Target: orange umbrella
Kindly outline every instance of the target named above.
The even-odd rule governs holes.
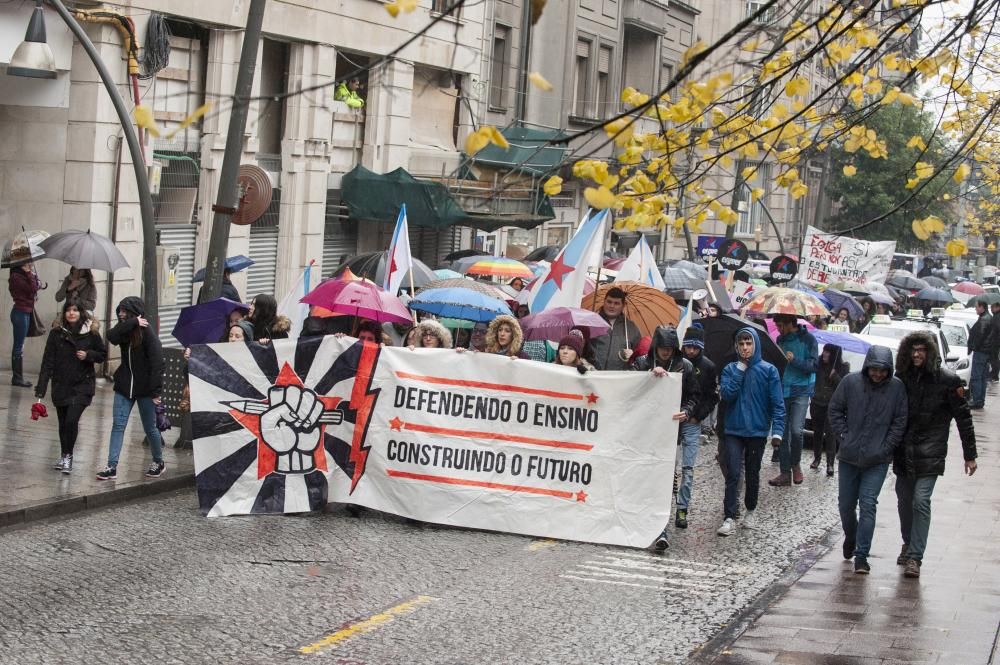
[[[671,296],[643,283],[626,281],[600,285],[595,294],[585,295],[581,305],[584,309],[600,312],[607,293],[611,288],[619,288],[625,292],[624,308],[623,313],[627,319],[634,322],[643,335],[651,335],[657,326],[667,324],[677,326],[680,320],[680,308]]]
[[[524,279],[531,279],[535,276],[531,269],[522,262],[505,257],[485,257],[470,265],[464,272],[468,275],[476,275],[506,277],[511,278],[520,277]]]

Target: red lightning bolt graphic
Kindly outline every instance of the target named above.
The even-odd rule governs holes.
[[[354,465],[354,469],[350,493],[352,493],[364,473],[370,446],[364,445],[368,427],[378,393],[369,390],[378,354],[378,346],[371,344],[364,344],[358,365],[351,396],[350,408],[356,411],[356,419],[349,458]]]

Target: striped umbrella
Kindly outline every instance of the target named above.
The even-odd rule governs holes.
[[[505,257],[486,257],[471,264],[465,270],[466,275],[479,275],[511,278],[520,277],[524,279],[531,279],[535,276],[531,269],[522,262]]]

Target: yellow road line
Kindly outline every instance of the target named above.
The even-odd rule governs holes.
[[[541,539],[535,541],[528,545],[526,549],[533,552],[552,547],[557,544],[557,541],[553,539]]]
[[[358,635],[373,631],[380,626],[394,620],[396,616],[407,614],[421,606],[437,599],[433,597],[421,595],[411,600],[406,601],[368,618],[348,625],[330,634],[314,643],[299,649],[300,653],[311,654],[325,648],[333,646]]]

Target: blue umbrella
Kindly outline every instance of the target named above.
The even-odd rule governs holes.
[[[847,309],[850,319],[856,320],[865,318],[865,312],[862,306],[849,294],[836,289],[828,288],[822,294],[830,304],[829,309],[834,314],[841,309]]]
[[[917,292],[914,297],[917,299],[935,302],[950,303],[955,302],[954,296],[948,291],[939,288],[927,287],[929,288],[924,288]]]
[[[256,263],[246,255],[235,255],[237,256],[227,257],[225,264],[225,268],[232,272],[239,272]],[[192,279],[193,283],[205,280],[205,268],[202,268],[197,271]]]
[[[430,313],[437,316],[479,322],[487,322],[502,314],[512,315],[511,310],[501,299],[488,296],[470,289],[458,288],[433,288],[422,291],[407,304],[411,309]]]
[[[437,277],[439,279],[464,278],[463,274],[447,268],[437,269],[432,271]]]
[[[841,347],[844,351],[864,355],[866,354],[871,346],[869,342],[865,341],[859,336],[848,333],[817,329],[810,330],[810,332],[816,340],[821,350],[823,345],[829,343],[835,344]]]
[[[222,337],[226,330],[229,314],[235,310],[240,310],[245,313],[250,310],[247,305],[224,298],[220,298],[211,301],[189,306],[182,309],[172,332],[173,336],[186,347],[196,344],[215,343],[221,341]]]

